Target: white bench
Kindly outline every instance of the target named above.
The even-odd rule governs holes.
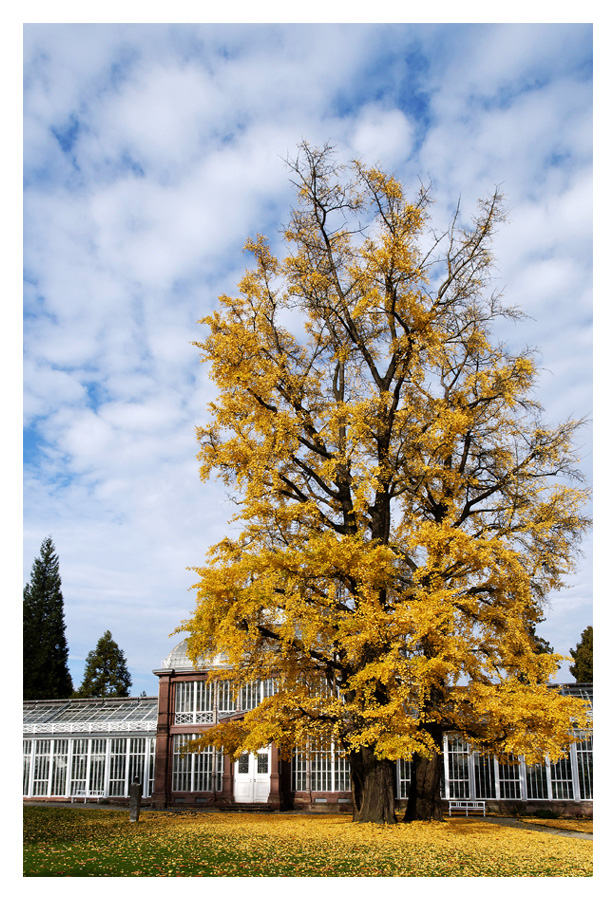
[[[486,810],[485,801],[479,800],[449,800],[449,813],[450,817],[454,813],[460,813],[464,812],[467,817],[470,812],[482,812],[485,818]]]
[[[89,790],[81,789],[75,791],[71,798],[71,803],[73,803],[77,800],[83,799],[84,805],[88,799],[99,799],[105,796],[104,790]]]

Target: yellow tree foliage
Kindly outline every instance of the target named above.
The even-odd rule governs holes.
[[[447,234],[432,238],[427,227],[428,198],[423,190],[412,203],[394,178],[362,164],[338,165],[330,148],[303,147],[293,170],[299,197],[285,235],[290,255],[277,260],[263,235],[246,242],[255,264],[241,280],[237,297],[221,296],[218,310],[203,320],[210,333],[199,346],[218,391],[207,425],[198,429],[202,479],[218,474],[235,494],[241,533],[212,547],[198,577],[196,610],[184,625],[193,659],[226,653],[231,681],[274,677],[277,692],[238,722],[207,733],[233,753],[277,741],[283,752],[333,738],[350,759],[356,820],[393,821],[393,759],[413,759],[414,790],[409,817],[437,818],[443,732],[452,731],[503,757],[524,753],[529,764],[549,753],[557,758],[586,714],[579,703],[546,686],[561,657],[537,651],[533,633],[547,596],[574,566],[579,538],[588,524],[583,512],[588,493],[575,485],[575,422],[548,427],[533,393],[537,375],[532,354],[511,355],[491,334],[499,318],[519,316],[489,292],[491,235],[503,216],[499,192],[481,204],[470,228],[459,226],[456,215]]]

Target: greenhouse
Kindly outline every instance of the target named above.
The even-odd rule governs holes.
[[[24,703],[23,732],[24,736],[23,797],[52,798],[102,797],[127,798],[129,784],[138,776],[145,796],[150,796],[153,790],[154,768],[154,747],[157,718],[157,698],[150,697],[117,699],[77,699],[50,701],[29,701]]]
[[[281,758],[274,743],[254,754],[244,753],[235,761],[210,745],[198,753],[186,752],[186,745],[219,721],[240,716],[257,706],[276,689],[272,680],[247,682],[234,697],[226,680],[210,680],[207,673],[224,667],[224,660],[216,659],[200,669],[193,667],[182,641],[154,672],[159,678],[159,698],[87,699],[25,702],[24,707],[24,798],[40,800],[78,798],[125,802],[130,784],[136,776],[142,785],[144,800],[156,808],[209,805],[220,807],[260,804],[279,809],[344,809],[351,801],[349,764],[333,745],[298,749],[291,760]],[[523,758],[504,761],[475,752],[469,743],[455,735],[444,736],[442,799],[484,801],[491,811],[506,811],[523,804],[529,810],[550,808],[573,814],[592,812],[592,733],[579,733],[564,759],[528,767]],[[410,762],[401,760],[396,763],[396,786],[398,803],[403,807],[410,782]],[[582,698],[592,707],[592,685],[555,685],[555,689]]]

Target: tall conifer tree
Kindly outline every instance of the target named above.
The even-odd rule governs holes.
[[[51,537],[47,537],[42,543],[39,557],[34,562],[29,583],[24,587],[23,600],[23,684],[24,699],[57,699],[71,696],[73,689],[71,676],[68,667],[68,647],[65,635],[64,607],[58,557]]]
[[[588,626],[582,633],[580,642],[577,643],[576,648],[570,650],[571,655],[574,659],[574,664],[570,667],[570,671],[575,678],[577,683],[593,683],[593,626]]]
[[[124,653],[112,638],[111,632],[107,630],[97,643],[96,649],[88,653],[83,682],[77,693],[80,697],[127,697],[132,683]]]

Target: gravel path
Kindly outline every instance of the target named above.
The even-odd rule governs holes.
[[[489,818],[490,821],[494,821],[507,826],[530,830],[540,831],[567,837],[570,837],[593,841],[593,835],[590,834],[541,825],[522,822],[514,818],[494,816],[490,815]]]

